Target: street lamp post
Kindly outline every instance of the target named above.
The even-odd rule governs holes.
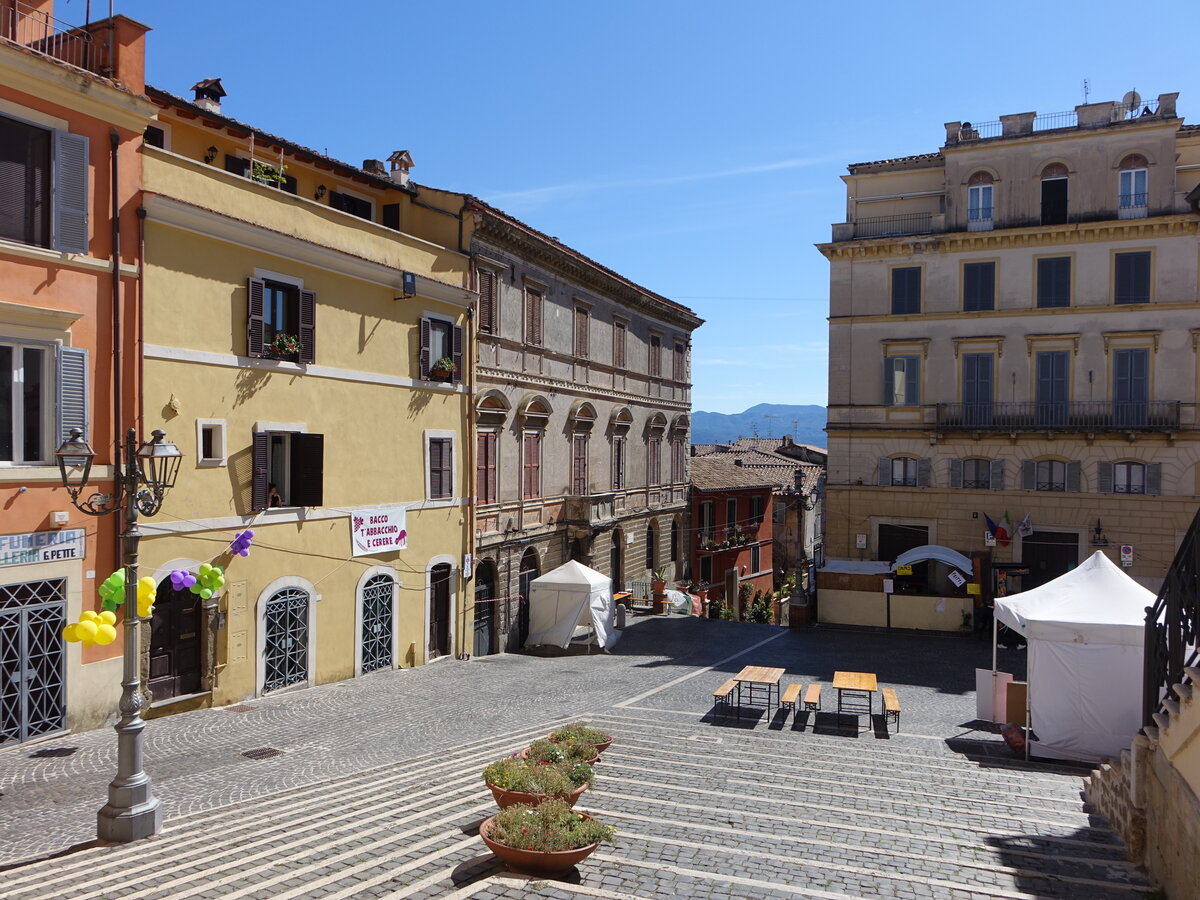
[[[79,429],[72,429],[69,438],[55,451],[63,483],[76,509],[95,517],[124,511],[124,529],[121,536],[125,584],[122,694],[119,706],[121,716],[115,727],[118,737],[118,772],[108,789],[108,803],[98,812],[98,837],[104,841],[128,842],[155,834],[162,826],[161,802],[154,796],[150,777],[143,771],[143,698],[140,675],[140,621],[137,604],[139,515],[154,516],[160,509],[167,490],[174,485],[182,455],[161,430],[152,431],[152,439],[138,446],[134,428],[125,433],[123,461],[116,459],[113,494],[94,491],[81,503],[95,454]]]

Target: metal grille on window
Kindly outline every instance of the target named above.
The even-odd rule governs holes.
[[[0,685],[0,744],[23,741],[65,729],[65,653],[60,634],[66,623],[66,580],[59,579],[0,586]]]
[[[267,601],[265,616],[265,674],[263,690],[268,691],[306,681],[308,677],[308,612],[309,594],[299,588],[283,588]]]
[[[382,574],[371,577],[364,586],[362,593],[362,673],[366,673],[393,666],[393,603],[395,583],[391,576]]]

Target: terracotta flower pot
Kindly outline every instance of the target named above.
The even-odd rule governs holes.
[[[497,843],[491,839],[491,834],[494,817],[489,817],[480,825],[479,834],[490,851],[504,862],[509,869],[522,874],[545,875],[553,875],[565,873],[594,852],[600,846],[596,843],[572,850],[553,852],[543,852],[517,848]]]
[[[524,803],[536,807],[546,800],[551,799],[549,795],[506,790],[495,786],[485,781],[486,786],[490,789],[497,804],[502,810],[513,805]],[[585,784],[563,798],[570,808],[574,806],[582,795],[591,785]]]
[[[593,764],[598,761],[601,754],[611,747],[613,740],[611,737],[606,741],[598,744],[594,743],[591,745],[595,748],[597,756],[588,763]],[[545,738],[553,743],[558,743],[548,734]]]

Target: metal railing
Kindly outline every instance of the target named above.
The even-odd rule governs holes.
[[[1102,401],[966,403],[936,403],[936,426],[941,429],[975,431],[1011,431],[1046,430],[1083,432],[1106,431],[1174,431],[1180,428],[1180,401],[1112,402]]]
[[[932,233],[932,213],[925,212],[866,218],[858,219],[854,224],[854,237],[859,238],[894,236]]]
[[[1146,608],[1144,637],[1143,708],[1143,727],[1152,726],[1163,703],[1169,700],[1176,703],[1180,700],[1175,687],[1185,682],[1185,668],[1200,665],[1200,512],[1198,512],[1186,533],[1153,606]]]
[[[1034,120],[1033,129],[1036,132],[1061,128],[1076,127],[1078,123],[1077,113],[1074,109],[1067,111],[1037,115]]]
[[[1145,191],[1141,193],[1122,193],[1119,197],[1119,207],[1122,209],[1135,208],[1143,208],[1147,207],[1148,195]]]
[[[99,60],[98,50],[90,33],[55,18],[19,0],[10,0],[0,5],[0,37],[21,45],[29,49],[85,70],[96,71]]]

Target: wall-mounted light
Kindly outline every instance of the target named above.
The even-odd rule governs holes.
[[[1091,541],[1092,546],[1101,547],[1108,546],[1109,542],[1103,533],[1100,520],[1098,519],[1096,523]]]
[[[326,196],[327,190],[326,186],[322,184],[318,186],[318,187],[314,195],[315,200],[320,201]]]
[[[207,150],[203,161],[207,164],[211,164],[215,159],[218,154],[218,149],[214,146],[210,146]]]

